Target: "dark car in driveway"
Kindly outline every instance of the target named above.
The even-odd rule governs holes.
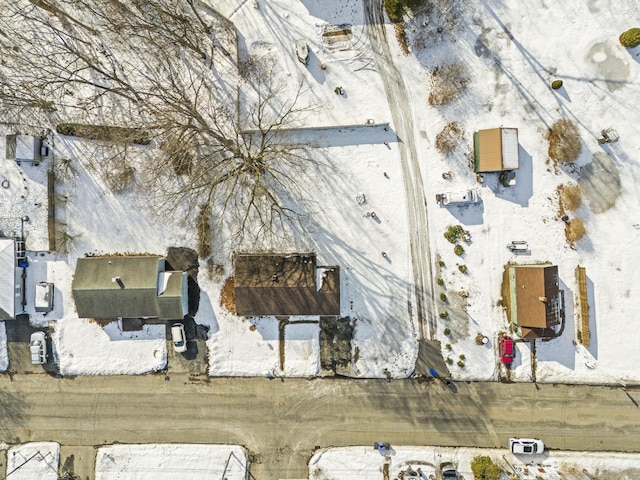
[[[505,336],[499,337],[499,351],[501,362],[510,367],[515,357],[514,343],[511,337]]]

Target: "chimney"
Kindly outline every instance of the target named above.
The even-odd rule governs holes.
[[[117,283],[122,290],[123,288],[124,290],[125,286],[120,277],[113,277],[112,280],[113,283]]]

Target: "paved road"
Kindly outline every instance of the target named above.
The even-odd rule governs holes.
[[[400,154],[406,198],[410,239],[410,250],[413,274],[415,308],[420,337],[434,339],[436,334],[434,291],[432,268],[432,259],[428,237],[428,223],[424,190],[416,146],[413,125],[412,106],[400,72],[394,66],[384,27],[384,17],[380,0],[364,0],[365,20],[374,55],[391,111]],[[412,299],[410,299],[409,313],[412,313]]]
[[[28,375],[0,376],[0,441],[14,443],[37,440],[53,440],[68,446],[89,446],[119,442],[128,443],[173,442],[242,444],[252,453],[251,473],[259,480],[307,477],[306,464],[315,447],[365,445],[381,440],[397,445],[505,446],[510,435],[532,435],[542,438],[551,449],[640,451],[640,391],[626,392],[619,388],[487,383],[460,383],[453,391],[438,382],[321,379],[311,380],[224,379],[172,374],[166,379],[162,374],[139,377],[84,377],[57,379],[47,375]]]

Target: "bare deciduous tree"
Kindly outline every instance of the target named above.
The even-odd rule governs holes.
[[[249,231],[256,235],[276,235],[298,217],[297,202],[302,191],[297,181],[315,164],[309,157],[306,147],[287,140],[284,131],[310,108],[301,103],[302,85],[285,93],[283,84],[278,82],[273,59],[246,57],[238,65],[237,40],[233,26],[214,11],[192,0],[37,0],[11,0],[0,8],[0,48],[4,54],[0,70],[0,106],[16,116],[40,115],[41,121],[123,126],[147,132],[156,139],[157,154],[145,167],[147,178],[152,178],[159,206],[171,212],[180,204],[195,211],[194,207],[209,206],[214,215],[234,225],[239,240]],[[119,161],[119,171],[126,172],[127,182],[133,174],[133,166]],[[116,182],[115,188],[123,188],[122,182]]]

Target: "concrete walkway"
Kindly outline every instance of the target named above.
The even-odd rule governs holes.
[[[287,379],[281,380],[195,377],[186,373],[137,377],[84,377],[57,379],[47,375],[28,375],[0,376],[0,440],[11,444],[42,440],[58,441],[66,447],[91,446],[115,443],[184,443],[241,444],[251,452],[251,474],[260,479],[307,478],[307,462],[316,447],[366,445],[382,440],[397,445],[421,445],[506,447],[509,436],[533,436],[542,438],[550,449],[640,451],[640,391],[606,387],[486,383],[460,383],[450,388],[439,382],[322,379],[308,380]]]

